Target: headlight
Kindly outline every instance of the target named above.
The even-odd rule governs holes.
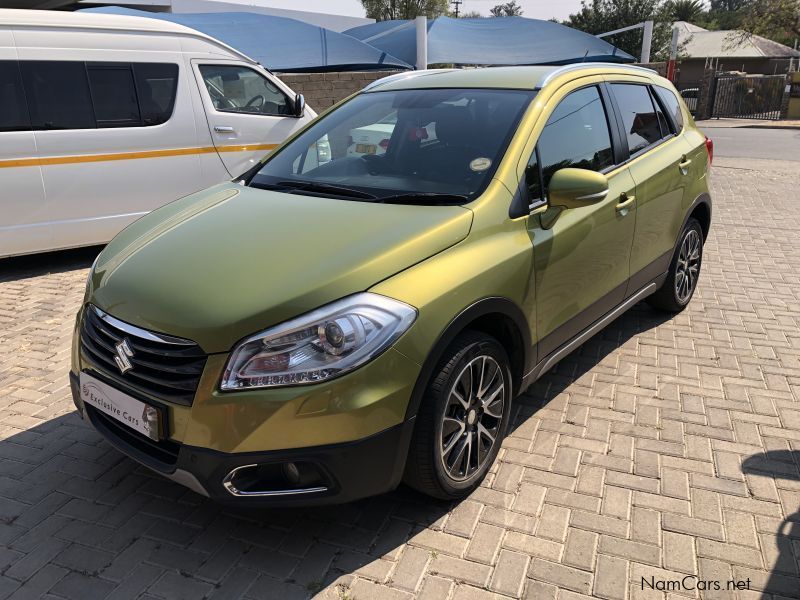
[[[226,366],[221,385],[221,390],[235,390],[314,383],[330,379],[356,369],[384,351],[411,326],[418,314],[414,308],[398,301],[372,293],[360,293],[335,302],[262,332],[240,343],[234,350]]]

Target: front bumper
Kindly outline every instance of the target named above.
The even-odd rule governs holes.
[[[70,382],[74,402],[82,416],[117,449],[147,467],[217,502],[241,506],[264,506],[313,505],[342,503],[386,492],[395,488],[401,480],[414,423],[413,418],[368,437],[349,442],[283,450],[227,453],[168,440],[156,443],[146,439],[98,411],[84,405],[80,398],[78,377],[70,372]],[[233,485],[225,485],[226,477],[237,469],[253,466],[277,467],[288,463],[310,465],[318,472],[318,480],[307,486],[281,487],[259,490],[242,490]]]

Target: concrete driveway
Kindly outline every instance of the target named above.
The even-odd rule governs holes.
[[[578,600],[585,598],[667,600],[694,598],[741,600],[800,598],[800,201],[795,167],[722,158],[713,173],[714,216],[698,292],[687,311],[671,319],[640,304],[582,347],[527,392],[516,405],[514,427],[485,485],[460,504],[436,503],[405,489],[354,504],[315,510],[234,511],[221,509],[180,486],[157,477],[116,452],[76,416],[69,398],[67,375],[71,330],[93,254],[91,250],[0,262],[0,598],[305,598],[316,594],[338,599],[411,598]]]

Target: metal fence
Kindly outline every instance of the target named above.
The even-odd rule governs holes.
[[[711,116],[718,118],[732,118],[780,120],[786,81],[785,75],[762,76],[754,75],[736,75],[720,74],[715,77],[711,96],[713,97]]]

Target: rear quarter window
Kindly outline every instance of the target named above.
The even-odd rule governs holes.
[[[663,104],[667,112],[670,114],[678,132],[682,130],[684,125],[683,116],[679,100],[673,91],[660,86],[653,86],[654,91]]]
[[[23,91],[21,78],[17,61],[0,61],[0,132],[30,130],[30,121]]]

